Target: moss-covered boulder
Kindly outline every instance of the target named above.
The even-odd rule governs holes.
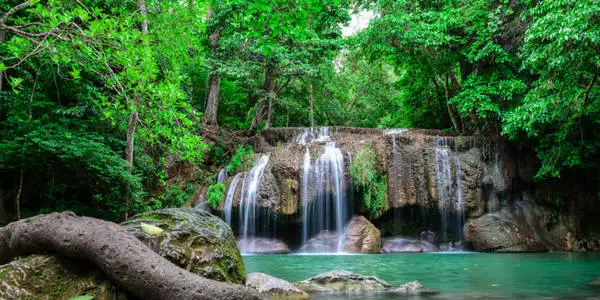
[[[193,208],[180,208],[178,209],[168,209],[153,211],[137,215],[128,221],[122,224],[126,230],[148,245],[152,249],[175,264],[189,271],[211,279],[240,284],[244,284],[245,270],[242,259],[234,236],[229,226],[219,218],[205,211]]]
[[[375,276],[365,276],[344,270],[337,270],[321,274],[303,281],[293,283],[297,288],[308,293],[345,294],[350,294],[354,295],[367,294],[392,294],[391,298],[401,294],[415,295],[424,294],[435,294],[437,291],[424,288],[419,281],[414,281],[398,286],[393,286],[389,283]]]
[[[263,273],[249,273],[246,279],[246,286],[256,290],[264,297],[268,299],[304,300],[310,299],[309,295],[303,291],[297,288],[289,282]]]
[[[124,293],[115,287],[101,271],[85,263],[48,255],[32,255],[21,259],[15,260],[8,264],[0,266],[0,299],[69,299],[80,296],[89,296],[96,300],[117,300],[128,299]]]
[[[330,272],[318,275],[303,281],[294,283],[295,286],[301,290],[311,293],[315,293],[350,292],[382,291],[393,286],[392,285],[374,276],[365,276],[343,270],[335,270]]]

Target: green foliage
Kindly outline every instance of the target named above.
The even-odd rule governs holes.
[[[253,148],[249,145],[239,145],[236,149],[236,153],[232,156],[230,164],[226,168],[228,173],[233,174],[239,171],[248,171],[252,167],[254,160],[254,153]]]
[[[223,198],[224,197],[226,188],[224,183],[215,183],[217,184],[210,185],[208,188],[207,194],[206,194],[208,202],[213,209],[216,209]]]
[[[142,205],[136,209],[139,211],[146,211],[165,208],[175,208],[183,206],[184,203],[192,198],[196,190],[196,185],[189,183],[182,186],[178,184],[167,184],[165,189],[157,192],[149,199],[140,203]]]
[[[371,214],[376,215],[384,211],[389,208],[388,197],[388,190],[387,175],[379,175],[376,166],[376,154],[370,145],[365,145],[357,154],[351,165],[351,171],[355,185],[362,196],[362,204]]]

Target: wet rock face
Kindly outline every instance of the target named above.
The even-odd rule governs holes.
[[[503,208],[500,212],[496,213],[486,214],[481,217],[469,220],[465,226],[465,239],[470,242],[475,250],[479,251],[502,252],[537,252],[562,249],[566,247],[563,233],[567,230],[560,224],[556,224],[553,229],[549,231],[546,226],[549,213],[545,211],[540,207],[527,202],[516,202]]]
[[[126,294],[115,287],[101,271],[84,263],[48,255],[32,255],[27,257],[15,260],[8,264],[0,266],[0,299],[70,299],[74,297],[85,295],[92,296],[96,299],[109,300],[127,300]]]
[[[299,300],[310,299],[310,296],[305,292],[297,288],[289,282],[263,273],[249,273],[246,278],[246,286],[256,290],[264,297],[268,299],[288,299]]]
[[[183,208],[179,209],[167,209],[149,212],[137,215],[130,220],[122,224],[126,230],[148,245],[151,249],[180,267],[207,278],[234,283],[243,283],[245,276],[245,268],[235,239],[229,226],[219,218],[199,209],[191,208]],[[150,233],[142,229],[142,223],[158,227],[164,231],[157,234]]]
[[[249,238],[245,239],[238,240],[238,245],[242,253],[257,254],[286,254],[291,252],[289,248],[283,241],[275,239],[263,238]]]
[[[430,242],[426,241],[417,241],[399,238],[389,238],[383,240],[382,253],[414,253],[431,252],[435,252],[440,250],[436,245]]]
[[[343,246],[344,252],[353,253],[379,253],[381,246],[381,235],[379,230],[363,216],[354,216],[345,228],[344,235]]]

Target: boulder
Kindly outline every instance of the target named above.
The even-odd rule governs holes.
[[[427,241],[411,240],[400,238],[389,238],[383,240],[382,253],[414,253],[431,252],[435,252],[440,250],[436,245],[432,243]]]
[[[150,247],[151,249],[180,267],[204,277],[216,280],[243,284],[245,276],[245,268],[234,236],[229,226],[219,218],[205,211],[193,208],[182,208],[178,209],[166,209],[148,212],[137,215],[128,221],[122,224],[126,230]],[[142,228],[142,226],[149,228],[160,228],[159,232]]]
[[[371,293],[413,294],[436,293],[435,291],[424,288],[419,281],[414,281],[395,287],[389,283],[374,276],[365,276],[343,270],[337,270],[322,274],[293,284],[298,288],[309,293],[353,293],[351,294]]]
[[[303,291],[297,288],[289,282],[266,274],[257,272],[248,274],[246,278],[246,286],[256,290],[264,297],[270,299],[295,299],[299,300],[304,299],[310,299],[309,295]]]
[[[315,253],[328,253],[337,252],[339,247],[339,236],[336,232],[323,230],[325,231],[322,231],[312,238],[308,240],[306,244],[299,250],[300,252]]]
[[[563,248],[560,241],[555,241],[553,237],[549,234],[545,226],[546,218],[543,212],[537,207],[530,203],[522,202],[516,202],[505,207],[499,212],[486,214],[478,218],[468,220],[465,226],[465,239],[472,244],[474,250],[479,251],[502,252],[540,252]]]
[[[412,295],[421,294],[437,294],[438,292],[434,290],[424,288],[422,284],[417,280],[418,281],[414,281],[406,283],[400,286],[389,289],[389,292],[398,293],[408,294]]]
[[[380,231],[370,222],[364,216],[354,216],[347,225],[344,231],[343,250],[349,253],[379,253],[381,246],[381,238]]]
[[[339,240],[340,237],[337,232],[327,231],[322,231],[312,238],[308,240],[306,245],[301,248],[299,252],[320,253],[326,253],[342,251],[348,253],[380,253],[381,242],[380,231],[370,222],[364,216],[354,216],[348,223],[345,228],[341,244]]]
[[[79,296],[89,296],[95,299],[108,300],[127,299],[126,294],[114,286],[102,272],[85,263],[60,257],[48,255],[31,255],[11,262],[5,265],[0,266],[0,299],[69,299]]]
[[[294,283],[295,286],[300,289],[307,292],[354,292],[377,291],[382,291],[393,286],[392,285],[374,276],[365,276],[343,270],[335,270],[330,272],[318,275],[303,281]]]
[[[291,252],[287,245],[283,241],[275,239],[263,238],[249,238],[245,239],[239,239],[238,244],[239,248],[242,253],[257,254],[286,254]]]

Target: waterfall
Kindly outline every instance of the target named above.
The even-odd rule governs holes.
[[[408,131],[408,129],[401,128],[399,129],[394,129],[384,130],[383,133],[387,135],[391,135],[392,143],[391,163],[391,167],[389,173],[390,181],[391,185],[389,198],[390,202],[394,202],[401,203],[401,195],[400,191],[402,182],[401,173],[399,169],[400,167],[400,154],[398,151],[397,140],[397,136],[402,133]]]
[[[305,244],[308,237],[316,234],[324,230],[331,231],[336,231],[338,236],[338,244],[337,251],[341,252],[342,248],[343,226],[348,217],[348,208],[344,182],[344,157],[341,151],[334,142],[327,142],[323,149],[323,153],[316,160],[314,166],[310,166],[310,154],[306,152],[303,167],[302,189],[303,209],[302,225],[303,231],[303,241]]]
[[[458,224],[457,232],[457,236],[458,240],[463,240],[464,236],[463,232],[462,227],[466,220],[464,213],[463,202],[462,179],[461,164],[458,156],[455,156],[454,159],[455,164],[457,188],[456,187],[457,197],[457,205],[456,209],[457,213],[457,226]]]
[[[227,178],[227,172],[226,168],[222,168],[219,172],[217,178],[217,183],[221,183],[225,181]]]
[[[452,153],[449,147],[447,140],[443,138],[437,138],[435,146],[435,168],[438,198],[438,206],[440,218],[440,226],[441,236],[443,241],[448,241],[448,232],[450,228],[456,234],[456,238],[462,239],[462,227],[464,220],[462,202],[462,190],[460,160],[455,155],[454,159],[455,177],[452,176],[452,169],[450,157]],[[452,212],[457,217],[453,220],[449,219]]]
[[[315,127],[311,128],[304,128],[303,133],[296,138],[296,142],[302,145],[306,145],[315,142],[326,142],[330,141],[329,132],[329,127]]]
[[[224,207],[224,214],[225,220],[227,224],[232,225],[231,220],[233,201],[238,183],[242,174],[246,174],[244,173],[239,173],[234,176],[234,177],[231,183],[227,192],[226,199]]]
[[[308,223],[308,206],[310,198],[309,197],[309,185],[308,187],[311,171],[311,157],[309,147],[306,147],[306,152],[304,156],[302,168],[302,186],[301,199],[303,207],[302,218],[302,244],[305,245],[308,240],[308,226],[304,226]]]
[[[242,238],[254,237],[257,225],[257,215],[256,202],[258,194],[258,190],[260,182],[263,176],[264,171],[269,161],[269,154],[262,155],[258,155],[254,165],[251,170],[244,179],[242,187],[240,205],[239,203],[240,223],[240,234]]]

